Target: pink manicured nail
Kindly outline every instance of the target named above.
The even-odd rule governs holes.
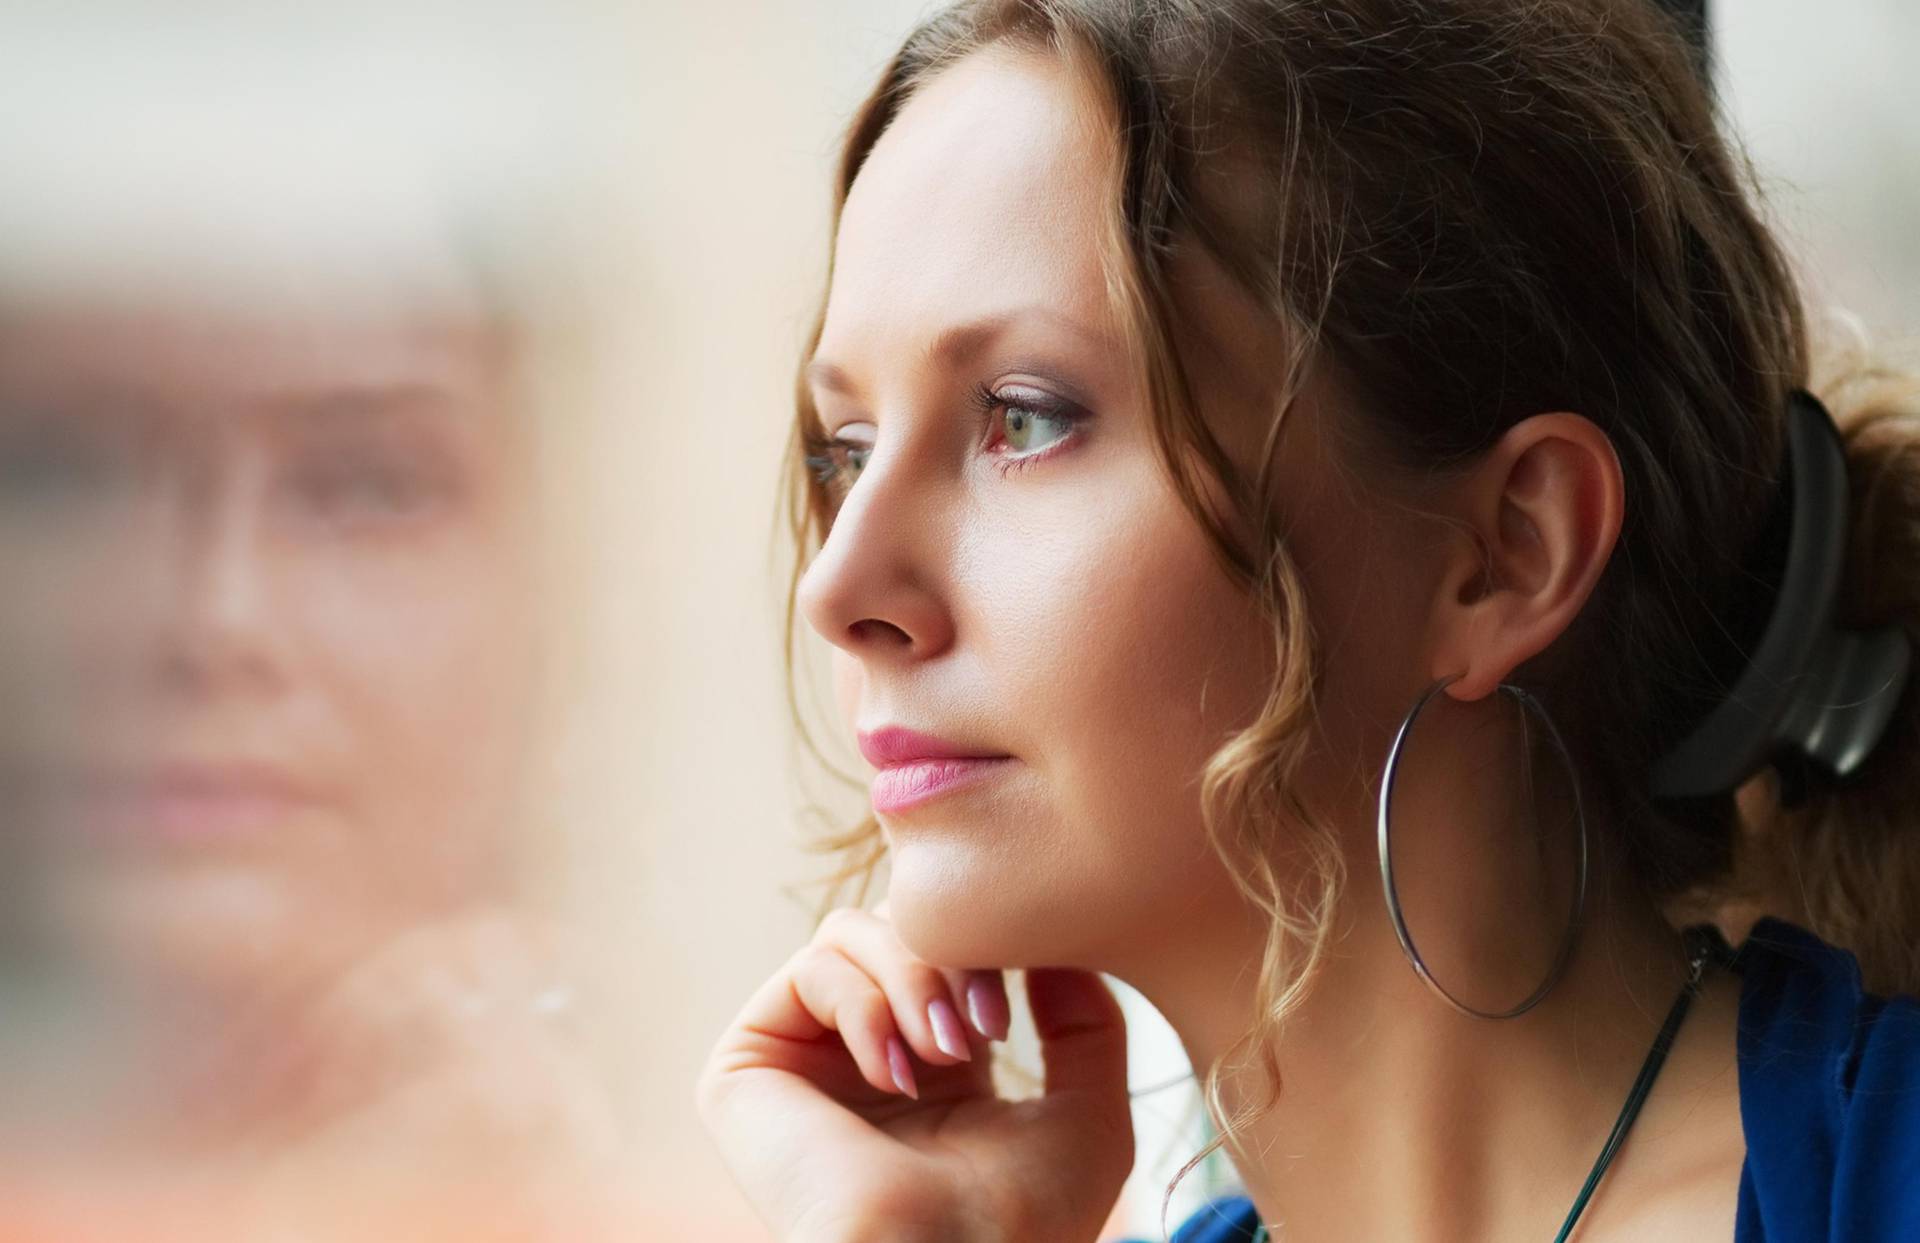
[[[984,978],[976,978],[969,981],[966,991],[968,1009],[974,1026],[984,1037],[996,1040],[1004,1040],[1008,1034],[1010,1018],[1005,997]]]
[[[970,1061],[971,1055],[964,1029],[961,1024],[957,1012],[945,998],[935,998],[928,1005],[929,1020],[938,1048],[951,1056]]]
[[[887,1040],[886,1050],[890,1069],[896,1085],[903,1092],[913,1099],[918,1099],[918,1094],[911,1068],[904,1045],[898,1035],[890,1035]]]

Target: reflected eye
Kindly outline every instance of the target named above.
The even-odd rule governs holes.
[[[10,410],[0,429],[0,508],[50,509],[97,505],[132,493],[138,487],[141,474],[136,436],[108,416],[94,411],[59,413],[44,417],[14,417]]]
[[[294,485],[302,501],[314,510],[338,513],[352,510],[373,513],[402,513],[415,508],[424,498],[425,490],[420,481],[403,472],[389,469],[382,464],[349,460],[322,463],[304,470],[295,478]]]
[[[815,481],[834,495],[842,495],[850,489],[871,457],[873,446],[870,440],[848,438],[844,435],[829,439],[810,439],[804,460]]]
[[[303,446],[286,469],[282,485],[288,500],[303,516],[329,524],[348,526],[403,523],[432,514],[450,499],[454,490],[449,467],[430,453],[403,446],[378,444]]]

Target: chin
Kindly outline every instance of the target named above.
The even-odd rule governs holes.
[[[1087,914],[1091,906],[1052,884],[1046,872],[1015,854],[951,845],[951,838],[935,844],[894,839],[889,861],[888,914],[905,948],[930,965],[953,969],[1013,968],[1044,965],[1084,965],[1097,957],[1097,926]]]
[[[210,1000],[225,997],[240,1001],[292,987],[328,974],[329,965],[347,952],[338,913],[317,908],[283,878],[234,867],[191,874],[97,875],[77,880],[64,890],[56,918],[92,965],[140,991],[176,989]]]

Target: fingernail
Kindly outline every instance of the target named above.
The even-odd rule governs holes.
[[[983,1036],[995,1040],[1004,1040],[1008,1033],[1010,1019],[1004,997],[983,978],[969,980],[966,990],[968,1010],[974,1026]]]
[[[936,998],[928,1004],[928,1014],[936,1044],[944,1053],[970,1062],[971,1054],[964,1029],[961,1024],[957,1012],[945,998]]]
[[[897,1035],[890,1035],[887,1040],[886,1050],[891,1073],[897,1087],[911,1098],[918,1100],[918,1094],[910,1064],[903,1044]]]

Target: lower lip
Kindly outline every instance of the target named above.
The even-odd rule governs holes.
[[[175,786],[161,784],[102,792],[83,802],[80,815],[84,828],[109,839],[184,845],[251,838],[267,834],[285,823],[299,808],[300,802],[282,791],[244,786],[197,785]]]
[[[876,774],[871,785],[872,809],[879,814],[898,814],[990,777],[1012,762],[1012,757],[954,758],[921,760],[884,768]]]

